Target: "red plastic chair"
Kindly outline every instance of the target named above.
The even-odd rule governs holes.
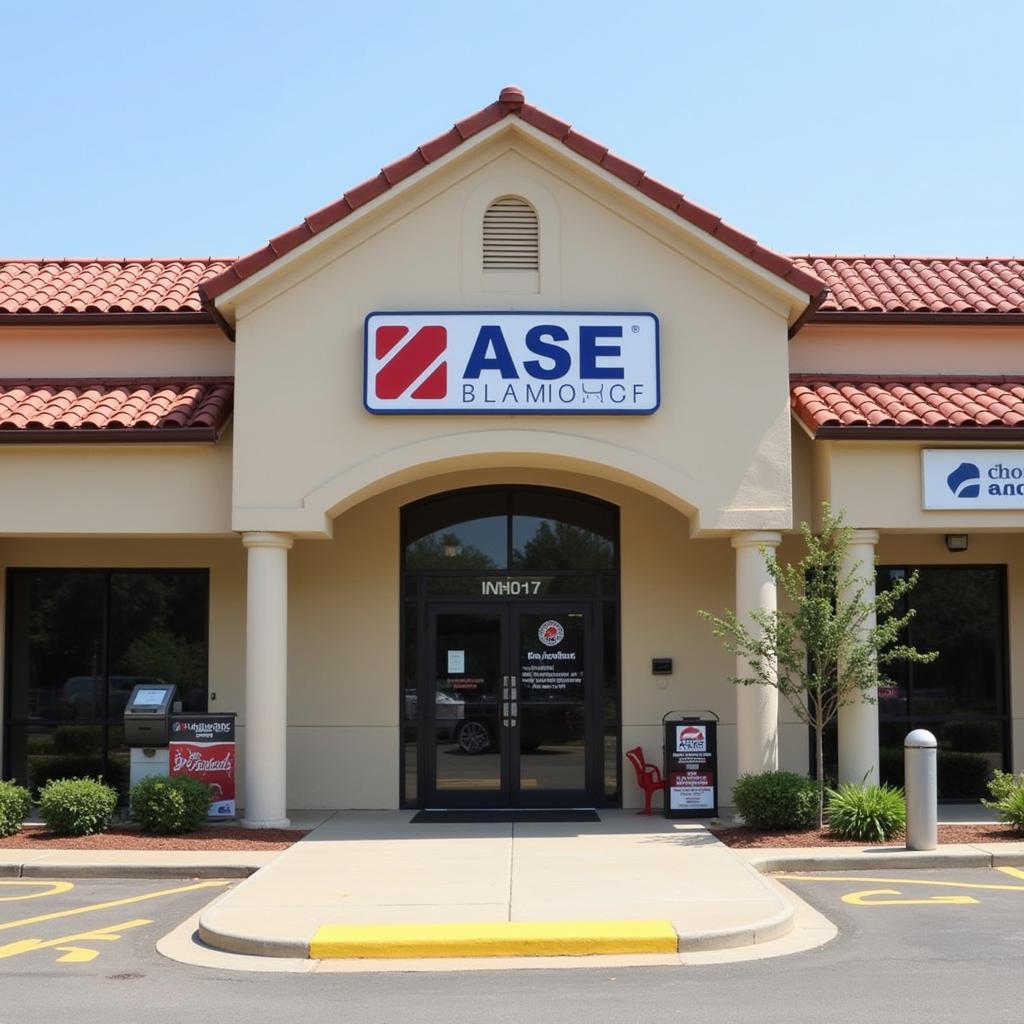
[[[626,756],[634,768],[638,785],[644,792],[645,803],[643,811],[637,813],[651,816],[652,795],[657,792],[665,792],[665,781],[662,777],[660,769],[656,765],[646,761],[642,748],[638,746],[626,752]]]

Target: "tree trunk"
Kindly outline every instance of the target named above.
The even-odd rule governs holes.
[[[816,755],[816,771],[818,791],[818,826],[820,830],[824,827],[824,776],[823,753],[823,734],[824,724],[822,720],[822,711],[819,701],[816,711],[815,727]]]

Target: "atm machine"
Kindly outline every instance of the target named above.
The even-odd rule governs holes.
[[[176,700],[176,684],[157,682],[145,682],[134,687],[126,705],[124,713],[124,725],[125,741],[130,748],[130,786],[134,787],[142,779],[152,775],[169,776],[169,722],[171,713],[181,709]]]

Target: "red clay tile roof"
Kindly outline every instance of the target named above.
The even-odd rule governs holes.
[[[942,435],[953,429],[962,428],[974,432],[987,429],[998,435],[1009,429],[1024,428],[1024,377],[948,378],[935,377],[894,379],[887,377],[872,378],[859,375],[845,378],[800,374],[791,376],[791,408],[815,437],[829,436],[838,437],[907,436],[908,432]]]
[[[303,222],[271,239],[267,245],[243,257],[219,274],[203,282],[199,291],[205,302],[209,302],[411,176],[460,146],[463,142],[509,116],[515,116],[558,141],[763,268],[816,298],[823,290],[823,284],[814,273],[797,266],[793,260],[759,245],[755,239],[724,223],[719,216],[687,200],[682,194],[646,174],[642,169],[611,153],[607,147],[573,130],[569,124],[527,103],[520,88],[510,85],[502,90],[498,100],[455,124],[449,131],[422,145],[408,155],[383,168],[379,174],[345,193],[340,199],[305,218]]]
[[[822,279],[831,292],[818,313],[909,313],[1024,314],[1024,259],[842,256],[808,256],[793,258],[796,265]]]
[[[105,259],[101,260],[18,260],[0,261],[0,313],[37,314],[170,313],[201,313],[202,309],[197,289],[199,283],[224,271],[232,262],[225,259]]]
[[[153,441],[216,440],[232,411],[234,382],[227,378],[197,379],[95,379],[0,381],[0,442],[46,439],[54,443],[76,440],[149,440]]]

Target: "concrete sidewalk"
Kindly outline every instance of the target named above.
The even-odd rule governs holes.
[[[277,957],[465,956],[477,948],[491,955],[711,950],[767,942],[787,934],[793,927],[793,906],[782,893],[699,825],[603,809],[600,822],[580,824],[516,823],[460,825],[410,824],[411,812],[340,812],[213,904],[199,916],[201,940],[220,950]],[[641,925],[658,933],[660,947],[630,945],[630,939]],[[541,934],[551,941],[538,947]]]

